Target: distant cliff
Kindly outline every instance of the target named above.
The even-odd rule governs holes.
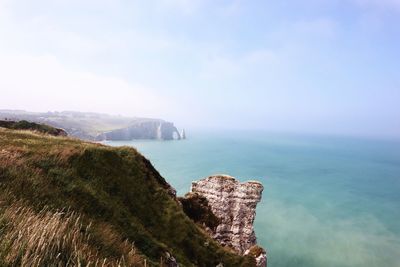
[[[0,110],[0,121],[5,119],[17,121],[24,120],[41,124],[46,124],[58,128],[64,129],[69,135],[80,139],[93,141],[114,140],[149,139],[169,140],[176,139],[185,139],[184,129],[181,134],[173,123],[158,119],[146,118],[128,117],[94,113],[87,113],[70,111],[41,113],[13,110]]]
[[[100,134],[96,138],[97,141],[110,140],[122,140],[145,139],[171,140],[176,139],[180,140],[181,136],[174,124],[170,122],[166,122],[161,120],[145,120],[136,122],[129,126],[121,129],[114,130]]]

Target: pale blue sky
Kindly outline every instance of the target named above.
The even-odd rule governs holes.
[[[93,111],[129,115],[158,117],[173,121],[181,127],[237,128],[264,129],[268,130],[341,134],[400,136],[400,0],[331,0],[275,1],[161,0],[147,1],[97,0],[0,0],[0,108],[13,108],[39,111],[56,110],[70,110]]]

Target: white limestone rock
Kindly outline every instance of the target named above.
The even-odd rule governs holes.
[[[191,192],[197,193],[207,198],[209,204],[214,214],[221,219],[221,223],[212,234],[214,239],[221,243],[222,245],[229,246],[242,255],[249,249],[256,244],[256,238],[253,226],[256,213],[256,205],[261,199],[263,188],[262,184],[256,181],[250,181],[241,183],[231,176],[225,175],[214,175],[192,183]]]

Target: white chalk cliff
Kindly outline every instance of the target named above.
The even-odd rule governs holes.
[[[145,120],[138,120],[132,123],[130,126],[106,132],[99,134],[96,138],[97,141],[112,140],[123,140],[146,139],[171,140],[176,139],[181,139],[181,135],[173,123],[164,121],[162,120],[149,119]]]
[[[206,198],[213,212],[221,221],[216,230],[212,232],[213,238],[225,246],[229,246],[242,255],[248,254],[251,249],[256,246],[256,238],[253,226],[256,213],[256,206],[260,201],[262,196],[263,188],[262,184],[256,181],[250,181],[241,183],[231,176],[225,175],[214,175],[192,183],[191,192],[196,193]],[[266,266],[266,254],[263,249],[259,249],[257,255],[253,255],[257,258],[258,266]]]

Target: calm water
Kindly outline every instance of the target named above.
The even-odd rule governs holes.
[[[198,134],[189,134],[189,139],[182,141],[151,141],[107,142],[111,145],[127,145],[135,147],[153,162],[155,166],[161,173],[177,190],[180,195],[188,191],[192,180],[196,180],[215,173],[226,173],[243,180],[256,179],[262,182],[264,186],[263,201],[258,205],[255,225],[258,242],[268,250],[269,267],[292,266],[300,267],[328,266],[361,266],[400,267],[400,142],[345,138],[298,136],[279,136],[260,133]]]

